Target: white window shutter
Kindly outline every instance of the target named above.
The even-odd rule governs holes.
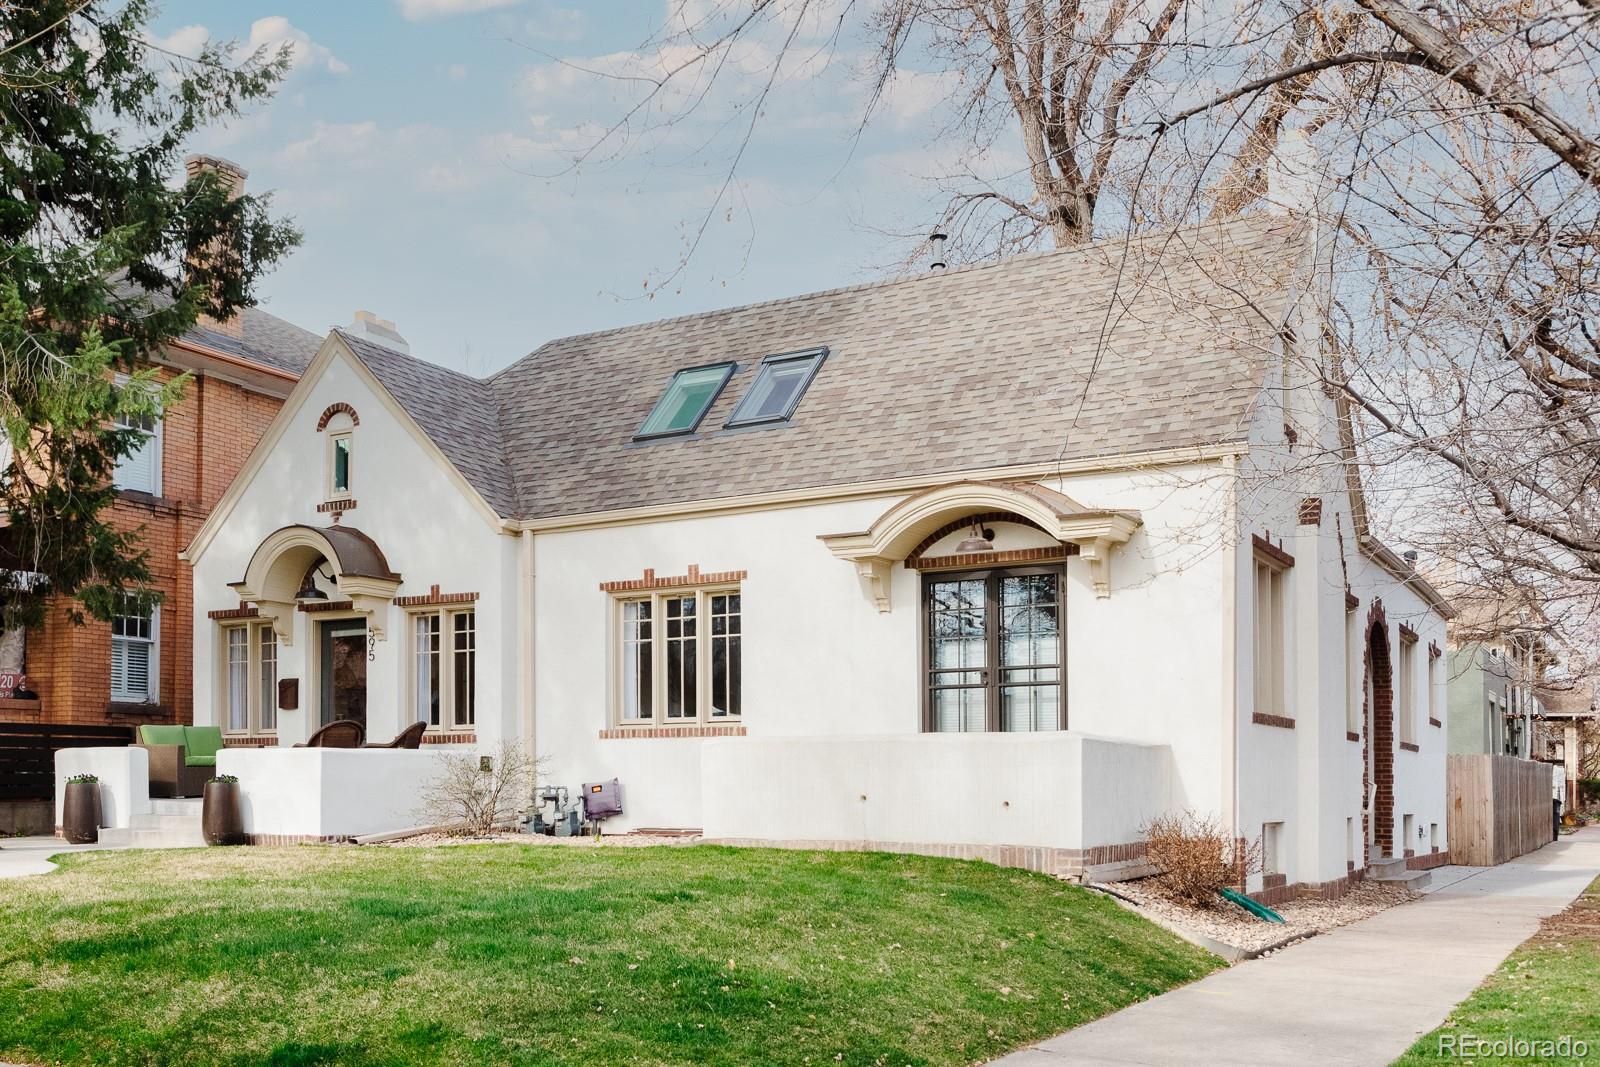
[[[118,460],[115,481],[118,488],[152,493],[156,492],[155,472],[159,453],[157,440],[153,435],[135,452]]]

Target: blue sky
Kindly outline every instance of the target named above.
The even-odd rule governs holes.
[[[812,50],[776,89],[740,168],[740,182],[718,209],[686,271],[645,300],[646,280],[661,281],[681,259],[689,235],[715,199],[738,134],[725,105],[767,70],[759,42],[735,64],[726,88],[686,122],[648,134],[624,153],[567,174],[568,148],[592,141],[594,126],[620,115],[632,86],[583,74],[576,67],[649,70],[658,57],[635,51],[667,15],[669,0],[561,4],[551,0],[387,0],[202,2],[169,0],[150,32],[165,47],[190,55],[203,37],[253,43],[294,42],[295,64],[276,99],[230,125],[197,135],[191,149],[226,156],[248,170],[252,190],[274,189],[276,208],[303,228],[306,241],[261,286],[262,307],[317,332],[348,322],[357,307],[393,319],[418,356],[479,374],[491,372],[553,337],[864,281],[891,271],[912,246],[883,232],[918,232],[937,220],[934,192],[925,182],[940,90],[937,79],[903,79],[859,141],[854,137],[865,87],[849,44],[824,58]]]

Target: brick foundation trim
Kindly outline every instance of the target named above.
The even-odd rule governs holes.
[[[476,744],[477,740],[475,731],[466,731],[446,732],[442,731],[431,733],[425,732],[421,741],[423,745],[466,744]]]
[[[727,585],[741,582],[748,576],[745,570],[702,573],[698,565],[690,564],[685,575],[664,577],[657,577],[654,569],[646,567],[641,578],[603,582],[598,585],[601,591],[611,593],[621,593],[662,589],[695,588],[704,586]]]
[[[744,725],[728,724],[722,725],[621,727],[599,730],[599,739],[682,738],[732,737],[747,735]]]
[[[1336,900],[1344,896],[1357,884],[1365,879],[1365,867],[1348,871],[1343,877],[1321,882],[1300,882],[1285,884],[1286,875],[1268,876],[1269,883],[1257,892],[1246,894],[1253,900],[1268,907],[1275,907],[1299,899]],[[1271,879],[1279,880],[1277,884],[1272,884]]]
[[[224,747],[231,748],[254,748],[275,747],[279,746],[277,736],[224,736],[223,740]]]
[[[439,584],[431,585],[429,594],[398,597],[394,599],[395,605],[401,607],[460,604],[475,602],[479,596],[478,592],[441,593]]]
[[[1144,856],[1145,842],[1093,847],[1085,850],[1021,845],[953,844],[825,839],[706,838],[705,843],[732,846],[844,852],[885,852],[987,862],[1003,867],[1027,870],[1065,879],[1081,880],[1088,868],[1101,864],[1137,860]]]
[[[1407,870],[1430,870],[1441,866],[1448,865],[1451,861],[1449,850],[1441,850],[1418,856],[1407,856],[1406,861]]]
[[[347,835],[322,836],[311,835],[245,834],[247,845],[274,846],[287,846],[309,844],[345,844],[353,842],[353,836]]]
[[[1272,727],[1292,730],[1296,728],[1296,723],[1294,719],[1287,716],[1258,712],[1252,712],[1252,723]]]

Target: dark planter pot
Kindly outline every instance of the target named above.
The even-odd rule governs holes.
[[[237,783],[212,781],[205,784],[203,790],[202,828],[203,836],[208,845],[242,845],[246,843],[242,820],[242,812]]]
[[[101,804],[100,785],[96,782],[80,782],[66,784],[63,809],[62,828],[64,839],[72,844],[87,844],[97,842],[101,816]]]

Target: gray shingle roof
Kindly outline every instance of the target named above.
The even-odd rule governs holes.
[[[186,338],[216,350],[239,356],[264,365],[296,374],[303,373],[323,341],[322,337],[258,308],[248,306],[238,313],[242,336],[238,338],[198,325],[185,333]]]
[[[1243,440],[1304,254],[1305,229],[1285,218],[1257,217],[1124,243],[1117,241],[554,340],[487,380],[475,379],[348,338],[359,355],[504,518],[533,518],[1015,465],[1071,461]],[[722,429],[763,356],[819,345],[831,351],[790,423],[764,429]],[[740,366],[693,436],[635,444],[632,436],[677,369],[723,360]]]

